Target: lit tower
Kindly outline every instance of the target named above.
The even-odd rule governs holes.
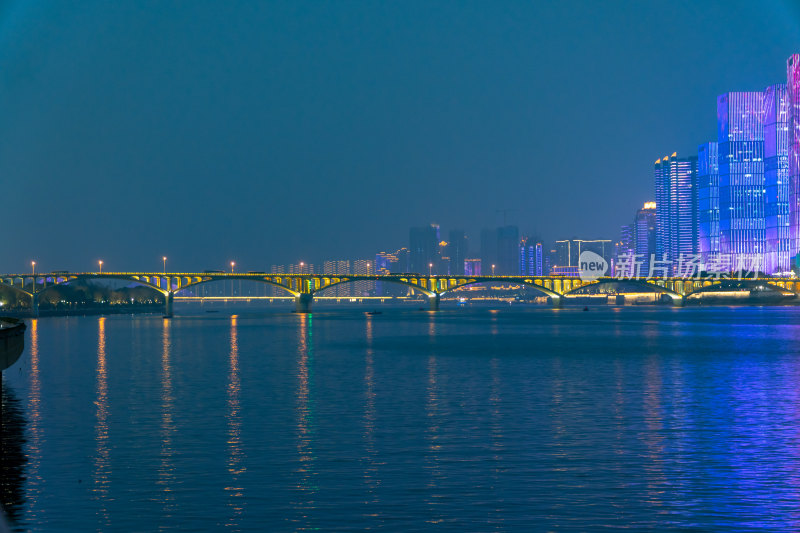
[[[665,254],[666,259],[676,265],[682,255],[687,258],[697,252],[697,233],[696,229],[697,211],[696,181],[697,177],[697,157],[680,158],[675,151],[671,156],[664,156],[656,161],[654,170],[656,203],[656,259],[661,260]]]
[[[718,119],[720,243],[720,253],[723,259],[728,261],[731,269],[759,267],[763,269],[763,260],[766,251],[765,210],[763,99],[763,92],[729,92],[718,97],[717,105]]]
[[[790,256],[795,257],[800,251],[800,54],[793,54],[787,61],[788,133],[789,148],[788,153],[790,228]]]
[[[713,262],[718,259],[720,234],[719,225],[719,183],[718,142],[709,142],[699,146],[698,152],[698,252],[705,263]]]
[[[766,88],[763,101],[764,117],[765,232],[766,247],[765,268],[767,273],[788,272],[791,267],[790,255],[789,216],[789,171],[788,152],[789,148],[788,129],[788,109],[787,86],[783,84],[776,84]]]
[[[637,210],[633,224],[632,247],[635,253],[641,258],[640,275],[647,276],[649,272],[650,262],[651,255],[656,253],[656,222],[657,204],[654,202],[645,202],[642,209]]]

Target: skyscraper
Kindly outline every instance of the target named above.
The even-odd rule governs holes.
[[[519,252],[519,231],[517,226],[509,225],[497,228],[497,263],[496,274],[501,275],[520,275],[518,258]]]
[[[536,264],[535,271],[534,275],[540,276],[544,275],[544,268],[543,259],[544,261],[543,252],[543,246],[541,242],[540,242],[535,245],[535,258]]]
[[[747,268],[764,268],[763,261],[766,250],[764,179],[764,136],[762,107],[763,92],[731,92],[719,96],[717,104],[718,118],[720,242],[720,254],[731,269]]]
[[[453,275],[464,275],[464,263],[468,253],[468,242],[466,234],[463,230],[452,230],[449,232],[448,253],[450,260],[450,264],[449,273]]]
[[[634,233],[635,223],[622,225],[620,229],[620,239],[614,244],[612,268],[611,272],[614,274],[619,274],[627,276],[633,275],[629,268],[622,271],[618,271],[620,266],[625,264],[626,258],[630,258],[635,252],[635,248]]]
[[[576,266],[578,256],[576,248],[573,252],[573,245],[572,240],[567,239],[567,240],[556,241],[555,243],[551,266],[553,267],[557,266],[561,267],[572,266]]]
[[[655,180],[656,208],[656,254],[659,261],[665,254],[667,260],[677,264],[681,257],[688,258],[697,252],[697,197],[696,193],[697,165],[697,157],[678,158],[676,152],[669,156],[664,156],[656,161],[654,170]]]
[[[495,229],[485,228],[481,230],[481,236],[480,240],[481,244],[481,271],[484,276],[492,275],[496,267],[497,259],[497,234]]]
[[[522,275],[536,275],[536,248],[535,241],[529,237],[525,236],[521,240],[519,244],[519,273]]]
[[[774,84],[765,90],[763,104],[764,128],[765,220],[765,239],[766,243],[765,262],[765,270],[768,274],[790,271],[789,205],[788,112],[787,85],[782,84]]]
[[[657,204],[654,202],[646,202],[641,209],[637,210],[634,220],[633,229],[633,245],[634,253],[638,256],[641,263],[640,268],[639,275],[643,276],[647,276],[649,272],[651,256],[656,253],[656,222]],[[637,274],[633,271],[632,275]]]
[[[429,226],[413,228],[410,229],[409,248],[410,255],[409,260],[409,267],[411,272],[423,274],[434,273],[433,266],[438,268],[440,261],[440,254],[439,250],[440,236],[439,226],[434,223]]]
[[[709,142],[699,146],[698,151],[698,186],[697,190],[698,200],[698,251],[704,263],[712,263],[718,261],[719,249],[719,185],[718,142]]]
[[[790,236],[790,254],[797,266],[796,256],[800,251],[800,54],[793,54],[787,61],[788,134],[789,182]]]

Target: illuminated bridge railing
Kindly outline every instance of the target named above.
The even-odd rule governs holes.
[[[562,300],[583,291],[595,289],[608,293],[631,291],[630,287],[663,293],[680,304],[686,296],[716,285],[738,283],[768,285],[778,290],[794,294],[800,293],[800,280],[787,278],[767,277],[737,279],[716,277],[694,278],[628,278],[622,279],[607,277],[591,280],[565,276],[443,276],[415,274],[363,275],[334,275],[251,272],[246,273],[212,272],[186,273],[152,272],[69,272],[59,271],[50,273],[6,274],[0,275],[0,284],[26,294],[32,298],[32,310],[36,313],[38,309],[38,295],[52,286],[83,280],[118,280],[132,282],[149,287],[162,294],[165,300],[165,314],[170,317],[175,294],[183,290],[216,281],[238,280],[259,282],[282,289],[297,301],[297,311],[308,311],[316,293],[338,285],[366,281],[394,283],[408,287],[422,293],[430,299],[432,309],[437,309],[441,296],[449,291],[479,283],[497,283],[524,286],[538,290],[558,305]]]

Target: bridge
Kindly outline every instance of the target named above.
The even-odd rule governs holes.
[[[567,297],[593,292],[614,292],[609,284],[626,284],[629,293],[631,287],[664,294],[676,305],[682,305],[687,297],[714,287],[751,288],[771,288],[783,294],[797,296],[800,292],[800,280],[788,278],[770,277],[730,278],[715,276],[684,278],[626,278],[604,277],[591,281],[565,276],[446,276],[405,273],[381,275],[330,275],[308,274],[203,272],[199,273],[134,272],[86,272],[76,273],[59,271],[50,273],[0,274],[0,286],[8,287],[26,295],[31,299],[31,312],[38,317],[39,296],[52,287],[82,280],[117,280],[135,283],[152,289],[162,295],[165,303],[164,316],[172,317],[175,294],[189,288],[216,281],[242,280],[262,283],[280,288],[294,297],[297,312],[310,313],[315,294],[334,286],[363,281],[387,282],[407,286],[427,296],[431,311],[438,311],[442,295],[459,288],[481,283],[502,283],[520,285],[536,290],[549,298],[554,306],[560,306]]]

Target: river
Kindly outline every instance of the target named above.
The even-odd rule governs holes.
[[[169,320],[152,315],[29,319],[25,353],[3,376],[3,505],[18,531],[285,531],[312,530],[584,531],[606,528],[784,531],[800,528],[800,307],[720,307],[680,308],[633,306],[592,308],[449,308],[436,312],[388,308],[370,316],[357,309],[323,309],[308,315],[279,312],[181,315]]]

